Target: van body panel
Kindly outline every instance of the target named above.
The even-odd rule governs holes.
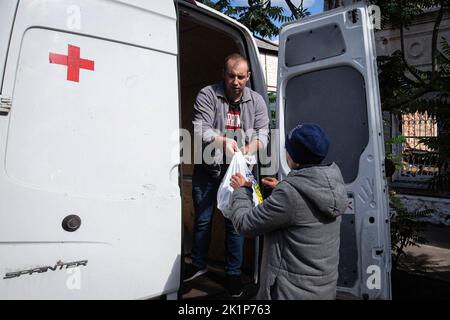
[[[115,1],[82,1],[24,1],[19,3],[8,53],[2,92],[12,98],[11,111],[0,116],[0,190],[2,200],[0,204],[0,296],[5,299],[126,299],[149,298],[176,293],[180,284],[181,256],[181,199],[177,173],[179,160],[171,155],[178,149],[179,123],[178,91],[176,16],[174,3],[167,0],[162,12],[155,12],[157,5],[150,5],[144,8]]]
[[[280,129],[278,144],[280,159],[280,178],[286,176],[289,172],[284,145],[286,134],[299,123],[315,122],[323,127],[330,137],[331,145],[325,163],[336,162],[342,171],[349,197],[349,207],[342,219],[338,290],[360,298],[377,299],[387,299],[391,297],[390,275],[391,261],[388,195],[386,179],[384,173],[384,160],[385,156],[377,73],[374,37],[369,21],[368,11],[363,3],[334,10],[285,25],[280,31],[277,114],[277,123]]]
[[[6,57],[9,45],[15,12],[16,8],[17,8],[18,0],[3,0],[0,15],[0,44],[2,44],[0,47],[0,95],[1,93],[2,82],[3,80],[4,69],[6,62]]]

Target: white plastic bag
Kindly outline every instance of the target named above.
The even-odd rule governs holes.
[[[231,212],[230,203],[231,195],[234,190],[230,185],[231,181],[231,177],[238,172],[242,174],[246,180],[250,180],[252,182],[253,196],[253,202],[255,206],[262,202],[262,197],[259,186],[254,177],[251,171],[248,167],[247,162],[242,152],[238,151],[234,155],[227,171],[219,187],[217,195],[217,208],[221,211],[225,218],[229,218]]]

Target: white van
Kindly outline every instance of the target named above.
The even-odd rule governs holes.
[[[190,202],[190,178],[192,166],[178,161],[180,127],[192,131],[191,116],[194,98],[201,88],[220,79],[224,56],[237,51],[249,58],[252,75],[249,85],[265,97],[265,84],[254,39],[249,31],[239,23],[199,3],[187,1],[159,0],[1,0],[0,5],[0,255],[0,299],[112,299],[177,298],[181,283],[184,226],[193,217]],[[349,194],[349,208],[342,221],[339,290],[357,298],[390,299],[390,236],[386,181],[384,177],[384,148],[373,31],[370,27],[367,9],[363,4],[332,11],[284,26],[280,34],[278,82],[277,122],[281,138],[272,137],[272,145],[279,149],[279,177],[288,173],[283,149],[285,132],[299,122],[317,122],[330,134],[332,145],[328,160],[337,162],[342,170]]]

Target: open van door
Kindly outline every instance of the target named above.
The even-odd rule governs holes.
[[[171,142],[171,137],[179,135],[177,48],[177,20],[173,0],[157,1],[120,0],[113,1],[73,0],[47,0],[25,1],[8,0],[0,2],[2,17],[7,13],[13,15],[1,21],[13,23],[11,37],[0,37],[0,48],[8,47],[1,91],[0,135],[0,280],[0,299],[125,299],[150,298],[162,296],[176,297],[180,282],[181,254],[181,200],[178,182],[178,162],[171,161],[173,152],[179,150],[177,142]]]
[[[341,169],[348,192],[349,202],[348,208],[342,219],[338,289],[338,297],[340,292],[364,299],[391,299],[390,275],[391,259],[387,184],[384,173],[384,144],[376,61],[374,36],[369,19],[368,10],[364,4],[358,4],[353,6],[342,8],[286,25],[281,30],[279,44],[278,97],[278,116],[281,178],[288,174],[289,168],[286,162],[284,144],[286,134],[299,123],[316,123],[323,127],[330,137],[331,143],[330,150],[325,162],[336,162]]]
[[[251,75],[248,86],[257,92],[263,97],[267,97],[266,86],[255,39],[247,28],[235,20],[199,2],[177,0],[179,18],[180,92],[181,128],[189,132],[189,136],[193,137],[192,114],[195,99],[199,91],[204,87],[220,81],[222,77],[223,61],[227,55],[238,52],[248,59],[251,71]],[[188,254],[191,249],[195,215],[192,194],[193,161],[183,163],[182,169],[183,203],[183,213],[185,230],[184,235],[185,242],[184,251]],[[208,255],[208,261],[220,265],[225,265],[225,225],[220,211],[216,209],[215,217],[212,222],[211,242]],[[242,267],[244,275],[243,280],[244,284],[258,281],[259,263],[259,238],[246,238],[244,244],[244,254]],[[185,150],[191,150],[190,155],[195,153],[194,144],[184,144]],[[254,166],[254,173],[258,178],[260,169],[260,164]],[[183,139],[184,143],[189,139]]]

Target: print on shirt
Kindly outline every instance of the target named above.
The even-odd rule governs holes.
[[[225,128],[229,130],[237,130],[241,128],[240,115],[240,111],[231,111],[231,110],[227,112],[226,126]]]

